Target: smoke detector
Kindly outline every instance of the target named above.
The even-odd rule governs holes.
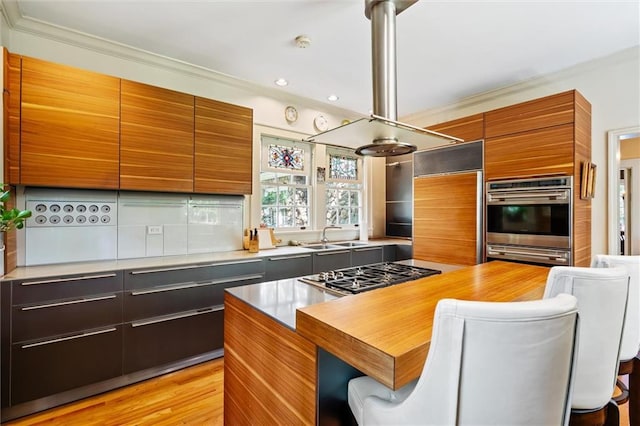
[[[303,49],[309,47],[311,43],[311,39],[308,36],[304,35],[298,35],[294,40],[297,47]]]

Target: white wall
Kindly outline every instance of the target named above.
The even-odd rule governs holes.
[[[419,126],[425,126],[561,92],[576,89],[592,104],[592,160],[602,172],[598,174],[596,184],[596,196],[592,202],[592,254],[607,253],[607,220],[614,220],[607,217],[607,147],[607,131],[640,125],[640,47],[636,46],[610,56],[579,65],[559,72],[494,91],[478,95],[462,100],[456,104],[425,111],[402,118],[402,120]],[[473,68],[469,67],[469,72],[473,72]]]

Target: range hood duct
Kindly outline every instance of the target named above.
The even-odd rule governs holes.
[[[373,114],[368,118],[363,118],[328,131],[309,137],[307,141],[341,145],[356,140],[367,140],[372,142],[356,148],[356,154],[367,156],[383,157],[407,154],[416,151],[419,142],[423,148],[439,146],[454,141],[464,141],[458,138],[416,127],[397,121],[397,82],[396,59],[396,16],[418,0],[365,0],[365,16],[371,20],[373,102]]]

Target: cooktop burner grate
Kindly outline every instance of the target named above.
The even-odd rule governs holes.
[[[342,269],[334,271],[323,272],[319,274],[301,278],[301,281],[318,286],[336,290],[341,294],[354,294],[430,276],[440,274],[442,271],[398,263],[386,262]]]

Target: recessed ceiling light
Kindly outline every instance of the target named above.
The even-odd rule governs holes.
[[[333,94],[332,94],[328,96],[327,99],[332,102],[336,101],[340,98],[337,95]]]
[[[288,85],[288,81],[286,79],[282,78],[277,78],[279,79],[275,80],[275,84],[279,86],[286,86]]]

